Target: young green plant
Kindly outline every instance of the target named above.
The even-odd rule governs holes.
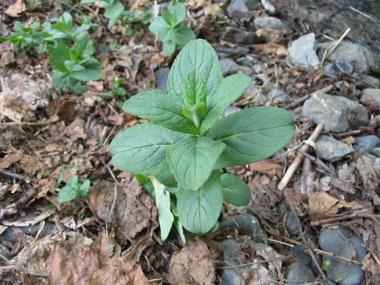
[[[138,175],[139,181],[143,182],[156,201],[158,208],[162,239],[166,239],[173,225],[185,241],[186,231],[199,235],[204,234],[215,228],[222,208],[223,200],[234,205],[240,206],[248,204],[250,200],[250,191],[247,185],[237,177],[229,173],[221,174],[220,168],[247,164],[267,158],[286,145],[294,133],[294,123],[292,115],[283,109],[268,106],[251,108],[220,118],[228,106],[241,96],[252,80],[247,76],[238,74],[223,78],[217,55],[211,45],[202,39],[189,42],[182,50],[174,61],[168,77],[168,93],[161,91],[146,91],[134,96],[124,103],[123,110],[152,122],[138,125],[120,132],[113,140],[110,147],[113,165],[122,170]]]
[[[186,6],[182,3],[173,4],[173,2],[168,4],[168,9],[162,9],[161,16],[156,17],[149,27],[150,31],[157,35],[163,44],[163,51],[166,56],[172,55],[177,47],[182,47],[186,44],[191,40],[195,39],[195,35],[193,31],[187,27],[186,27],[184,22],[186,17]]]

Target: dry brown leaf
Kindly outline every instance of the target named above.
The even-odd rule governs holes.
[[[368,253],[362,261],[362,268],[363,270],[371,272],[374,277],[380,273],[380,266],[375,260],[372,256],[371,253]]]
[[[270,176],[272,176],[276,175],[279,177],[283,176],[282,175],[281,170],[281,166],[273,160],[271,159],[265,159],[263,160],[258,162],[252,163],[249,165],[251,170],[254,171],[267,174]]]
[[[344,207],[349,207],[349,204],[347,202],[339,200],[333,197],[326,193],[322,192],[319,192],[312,195],[309,199],[309,211],[310,219],[313,221],[331,217],[338,213],[339,210]]]
[[[67,128],[67,134],[73,142],[77,141],[79,139],[87,139],[87,134],[86,134],[84,129],[85,125],[85,121],[82,119],[80,119],[78,118],[70,124]]]
[[[6,169],[13,164],[13,163],[18,161],[21,160],[21,159],[23,155],[23,151],[21,150],[20,150],[15,153],[8,154],[3,157],[0,161],[0,168],[5,169]]]
[[[19,14],[25,11],[26,11],[26,6],[23,0],[17,0],[13,5],[9,6],[5,13],[6,14],[12,17],[19,17]]]
[[[140,185],[135,178],[124,183],[124,188],[119,187],[114,183],[106,181],[99,181],[92,189],[90,193],[90,202],[97,216],[105,222],[116,222],[116,236],[119,243],[123,245],[130,239],[135,237],[140,232],[149,225],[153,203],[152,199],[146,193],[142,193]],[[117,196],[115,203],[115,207],[111,213],[111,211],[115,193],[115,188],[116,186]],[[146,202],[142,204],[141,199]]]
[[[216,277],[215,274],[215,266],[211,257],[211,254],[206,244],[202,241],[198,239],[189,241],[188,245],[179,251],[174,253],[170,261],[169,278],[170,284],[215,284]]]

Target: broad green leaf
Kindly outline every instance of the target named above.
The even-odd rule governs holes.
[[[182,188],[177,194],[177,209],[180,221],[186,230],[196,234],[202,234],[206,233],[211,229],[212,229],[219,216],[222,209],[223,196],[221,186],[219,170],[215,170],[203,186],[197,191],[188,191]]]
[[[290,113],[283,109],[268,106],[251,108],[233,114],[218,120],[216,124],[211,128],[208,137],[220,142],[224,142],[227,146],[215,166],[215,168],[242,165],[262,160],[272,155],[287,144],[294,134],[294,120]]]
[[[174,40],[178,45],[182,46],[186,45],[189,41],[194,40],[196,37],[194,32],[189,28],[185,26],[179,26],[179,27],[175,29],[175,35]]]
[[[154,175],[169,173],[169,167],[166,160],[166,152],[168,147],[185,138],[186,138],[186,135],[181,133],[172,131],[166,128],[151,123],[147,123],[129,128],[119,133],[113,140],[110,146],[110,150],[112,157],[112,164],[116,167],[124,171],[134,174],[139,174]]]
[[[79,80],[88,81],[97,80],[101,78],[101,74],[99,66],[98,69],[87,69],[87,68],[84,70],[76,71],[72,73],[72,77],[77,79]]]
[[[64,64],[65,66],[68,70],[73,72],[74,71],[78,71],[83,70],[86,68],[84,67],[83,66],[72,61],[65,61]]]
[[[157,34],[159,39],[163,42],[165,42],[165,39],[168,38],[167,42],[168,41],[170,41],[170,34],[171,28],[168,26],[164,26],[166,27],[161,27],[158,32],[158,34]]]
[[[93,3],[99,1],[97,0],[81,0],[81,4]]]
[[[109,19],[113,19],[117,20],[118,18],[124,10],[124,7],[122,3],[120,2],[116,2],[106,8],[106,12],[104,14],[105,17]]]
[[[90,184],[90,180],[86,179],[80,187],[80,195],[84,198],[88,200],[89,198]]]
[[[69,73],[64,73],[57,70],[58,71],[55,71],[52,77],[53,84],[57,87],[57,88],[62,89],[66,88],[70,83],[70,77]]]
[[[190,72],[187,77],[185,83],[183,93],[183,97],[184,103],[188,105],[189,106],[193,106],[200,102],[206,102],[207,90],[207,88],[202,78],[202,76],[200,72],[196,70],[195,70],[191,72]]]
[[[181,105],[175,102],[165,93],[157,90],[158,91],[146,91],[133,96],[123,104],[123,109],[124,111],[149,120],[159,125],[163,126],[172,130],[195,134],[197,133],[197,129],[195,128],[194,124],[184,117]]]
[[[161,238],[163,241],[167,239],[171,229],[174,221],[174,217],[171,211],[170,204],[170,193],[165,190],[165,186],[158,181],[155,177],[150,177],[154,187],[155,191],[155,200],[157,207],[159,215],[159,219],[161,235]]]
[[[168,148],[167,153],[167,158],[171,172],[172,172],[181,188],[188,189],[195,191],[200,188],[209,177],[214,167],[215,163],[226,146],[207,137],[189,137]]]
[[[64,62],[67,60],[71,60],[70,51],[69,47],[61,43],[57,43],[59,44],[55,47],[50,46],[46,48],[50,54],[49,59],[50,63],[53,65],[54,69],[58,70],[62,72],[68,72],[67,68],[65,66]]]
[[[215,124],[218,119],[224,112],[227,107],[237,99],[241,96],[252,80],[246,75],[237,74],[224,78],[219,85],[207,98],[207,106],[209,111],[201,126],[201,133],[203,134],[211,128]]]
[[[226,173],[221,175],[221,181],[223,193],[223,199],[227,202],[233,205],[238,206],[243,206],[248,204],[251,198],[251,193],[248,185],[236,176],[228,173]]]
[[[149,26],[149,30],[153,33],[157,35],[158,35],[161,28],[166,27],[164,28],[169,28],[168,24],[165,21],[162,17],[156,17],[153,21]]]
[[[95,48],[93,42],[88,38],[84,38],[82,39],[77,41],[72,48],[72,52],[73,50],[76,54],[77,58],[82,59],[88,58],[92,56],[94,54],[95,50]]]
[[[171,16],[172,14],[172,21],[171,23],[173,27],[175,27],[182,23],[185,20],[186,16],[186,8],[184,4],[182,3],[177,3],[177,4],[171,7],[169,7]]]
[[[172,27],[173,23],[173,18],[174,14],[173,16],[167,9],[162,9],[161,12],[162,17],[169,26]]]
[[[187,243],[187,239],[181,222],[179,221],[181,220],[177,217],[175,217],[174,220],[174,225],[183,242],[186,244]]]
[[[166,56],[168,56],[172,55],[175,51],[176,46],[174,42],[172,41],[164,41],[163,44],[163,51]]]
[[[223,77],[222,75],[218,58],[212,46],[207,41],[201,40],[192,40],[184,47],[176,58],[169,73],[168,80],[168,94],[175,100],[183,103],[182,94],[186,79],[188,74],[194,70],[197,70],[201,73],[209,94],[213,92],[219,84]]]
[[[78,176],[74,176],[67,182],[66,186],[61,189],[60,190],[58,194],[58,199],[60,203],[67,202],[72,200],[80,196],[80,184],[78,180]]]

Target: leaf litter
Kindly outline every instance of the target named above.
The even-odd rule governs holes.
[[[3,280],[21,280],[26,284],[104,284],[110,282],[117,284],[147,284],[149,277],[156,284],[164,283],[214,284],[221,279],[220,256],[214,252],[209,239],[192,239],[185,247],[174,233],[166,244],[161,244],[157,228],[157,211],[151,198],[141,186],[129,175],[110,168],[108,146],[110,139],[118,129],[144,122],[122,112],[116,99],[107,97],[102,93],[110,88],[109,78],[121,77],[128,79],[123,83],[129,97],[147,88],[154,89],[155,84],[154,69],[170,66],[171,60],[157,52],[160,47],[149,34],[137,28],[134,37],[126,37],[122,25],[115,25],[115,29],[109,32],[101,26],[93,30],[93,34],[101,44],[119,43],[121,48],[115,51],[100,52],[96,57],[103,63],[104,75],[100,82],[89,82],[89,91],[80,97],[56,90],[46,75],[46,59],[39,53],[15,54],[9,42],[1,43],[0,74],[2,81],[0,101],[1,136],[0,143],[0,163],[1,179],[4,191],[0,196],[1,235],[2,264],[6,265],[1,274]],[[361,91],[363,82],[343,73],[333,79],[320,71],[300,70],[286,66],[284,59],[290,39],[288,35],[279,30],[254,29],[251,23],[244,20],[232,23],[225,8],[215,1],[188,1],[190,23],[199,36],[209,40],[217,47],[230,48],[234,60],[247,54],[264,67],[262,74],[253,74],[256,86],[264,93],[280,87],[290,95],[288,103],[269,100],[257,104],[248,96],[239,101],[239,107],[251,107],[265,104],[285,107],[289,104],[297,122],[296,136],[285,149],[287,153],[253,165],[226,169],[239,174],[251,188],[252,204],[247,208],[232,208],[226,204],[221,219],[247,211],[256,213],[266,231],[268,253],[258,251],[240,260],[244,263],[267,261],[252,265],[246,279],[255,284],[255,280],[269,278],[280,282],[291,261],[273,262],[274,254],[290,256],[289,246],[272,241],[294,244],[301,242],[300,236],[292,234],[287,227],[292,211],[278,212],[280,202],[292,203],[306,233],[317,235],[322,227],[334,228],[344,224],[361,236],[368,252],[362,263],[368,282],[376,284],[379,271],[380,228],[377,215],[379,171],[376,167],[376,157],[364,153],[337,163],[324,162],[337,176],[330,174],[312,159],[318,157],[312,150],[303,167],[291,180],[284,192],[275,187],[297,154],[296,147],[313,132],[313,121],[303,116],[300,107],[302,97],[339,80],[348,80],[350,85],[334,85],[333,92],[348,97]],[[49,6],[38,3],[25,14],[25,1],[6,2],[6,19],[0,27],[1,37],[13,30],[12,16],[28,24],[42,17],[37,11],[42,11],[47,19],[59,16],[65,8],[58,1]],[[62,205],[57,202],[57,188],[62,187],[74,174],[93,182],[89,202],[83,199]],[[303,30],[287,13],[293,8],[289,3],[271,1],[278,10],[278,17],[284,17],[298,32]],[[363,134],[362,128],[336,138],[348,144],[354,144],[353,137]],[[227,233],[229,237],[243,243],[249,240],[242,229]],[[298,5],[298,23],[303,23],[302,10],[305,4]],[[210,241],[221,241],[226,235],[216,232]],[[135,9],[143,8],[147,1],[134,1]],[[372,117],[376,116],[379,110],[368,104]],[[109,169],[113,172],[120,182],[112,181]],[[43,235],[47,227],[52,227],[53,234]],[[378,135],[378,127],[374,126],[371,133]],[[33,226],[38,230],[26,231],[27,226]],[[56,184],[63,170],[61,185]],[[253,18],[263,12],[254,10]],[[100,13],[90,13],[100,19]],[[304,179],[304,186],[297,185]],[[302,187],[308,191],[300,193]],[[251,50],[243,50],[250,45]]]

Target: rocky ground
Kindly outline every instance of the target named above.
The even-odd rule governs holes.
[[[167,76],[174,56],[168,58],[163,55],[160,44],[142,23],[129,22],[134,34],[126,36],[124,27],[119,24],[109,30],[102,24],[93,28],[90,34],[96,43],[96,57],[103,65],[102,80],[88,83],[89,90],[81,96],[55,89],[51,81],[51,68],[46,55],[30,50],[16,55],[10,42],[1,42],[0,75],[1,82],[0,121],[0,281],[4,284],[184,284],[379,284],[380,262],[380,189],[380,2],[371,0],[311,1],[236,0],[230,1],[188,0],[188,24],[200,38],[208,40],[217,51],[224,76],[242,72],[252,77],[252,82],[242,97],[226,110],[227,115],[247,107],[269,105],[285,108],[295,116],[296,134],[287,146],[269,159],[244,166],[224,169],[240,176],[250,187],[253,199],[247,207],[234,207],[225,203],[218,231],[191,240],[186,246],[174,231],[165,243],[160,240],[156,208],[151,198],[130,174],[121,172],[110,164],[109,143],[119,130],[145,121],[122,112],[120,105],[124,98],[108,96],[108,91],[112,89],[111,77],[125,78],[123,85],[129,97],[143,90],[158,88],[165,90]],[[26,24],[53,19],[71,9],[59,1],[37,1],[33,7],[7,0],[2,10],[0,37],[13,32],[13,25],[16,19]],[[89,200],[79,198],[71,202],[59,204],[56,191],[75,175],[92,182]],[[101,10],[70,1],[73,15],[81,11],[104,23]],[[149,1],[123,1],[132,9],[150,9]],[[11,6],[21,13],[6,13]],[[119,49],[109,48],[117,42]]]

